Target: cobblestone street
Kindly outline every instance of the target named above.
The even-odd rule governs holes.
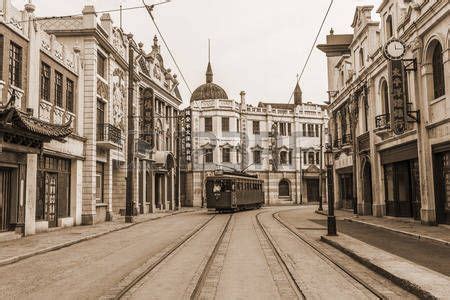
[[[121,297],[125,299],[292,299],[354,299],[415,298],[418,294],[394,283],[320,240],[326,228],[320,225],[325,216],[315,213],[315,206],[298,207],[272,207],[230,214],[218,214],[205,211],[187,211],[181,214],[167,215],[84,241],[57,250],[35,255],[0,267],[5,276],[0,279],[0,299],[107,299]],[[422,268],[422,272],[427,272],[442,282],[450,282],[448,276],[440,275],[429,269]],[[9,248],[27,247],[26,239],[9,242]],[[52,232],[54,241],[59,236],[66,236],[69,230]],[[441,292],[449,292],[448,284]],[[380,249],[378,254],[383,255],[384,251]],[[412,268],[419,266],[411,262]]]

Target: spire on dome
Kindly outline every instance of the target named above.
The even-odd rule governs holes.
[[[212,83],[213,81],[213,74],[210,59],[210,41],[208,38],[208,64],[206,74],[206,83]]]
[[[294,92],[294,101],[295,105],[301,105],[302,103],[302,92],[298,81],[297,79],[297,83]]]

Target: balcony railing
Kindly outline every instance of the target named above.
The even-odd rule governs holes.
[[[385,114],[379,115],[375,117],[375,125],[376,129],[380,130],[385,129],[389,129],[390,127],[390,114],[389,113]]]
[[[100,142],[108,142],[113,143],[117,145],[121,145],[122,143],[122,134],[121,129],[111,124],[98,124],[97,127],[97,141]]]

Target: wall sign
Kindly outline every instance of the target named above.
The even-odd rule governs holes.
[[[391,107],[391,127],[394,133],[397,135],[403,134],[406,128],[407,114],[407,107],[405,95],[404,90],[404,73],[403,62],[400,60],[391,60],[389,64],[390,81],[391,89],[391,97],[390,101]]]
[[[183,156],[184,156],[187,163],[190,163],[192,160],[192,113],[190,109],[186,109],[184,112],[184,136],[183,140],[184,150]]]
[[[155,127],[154,118],[154,91],[150,88],[146,88],[142,91],[143,111],[142,115],[143,121],[143,127],[142,136],[144,140],[150,144],[152,149],[154,148],[154,125]]]

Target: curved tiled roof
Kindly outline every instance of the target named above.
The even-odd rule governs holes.
[[[216,99],[228,99],[228,97],[226,93],[223,88],[222,88],[218,85],[214,83],[205,83],[197,88],[192,94],[191,98],[191,102],[199,100]]]

